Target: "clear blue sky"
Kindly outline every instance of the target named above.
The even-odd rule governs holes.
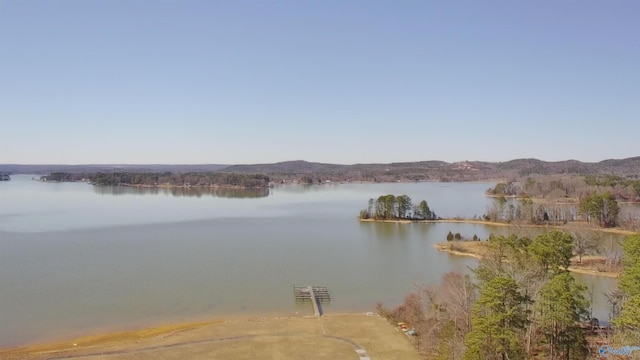
[[[461,161],[466,160],[502,161],[526,157],[554,160],[596,161],[640,155],[640,1],[424,1],[323,0],[319,1],[186,1],[64,0],[56,1],[0,0],[0,163],[260,163],[299,159],[340,164],[429,160]]]

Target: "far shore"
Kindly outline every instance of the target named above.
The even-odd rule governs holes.
[[[552,204],[550,203],[561,205],[576,205],[580,202],[580,198],[576,197],[556,198],[552,197],[548,198],[530,197],[521,195],[505,195],[497,194],[485,193],[485,196],[491,198],[520,199],[524,199],[526,198],[531,200],[535,203],[542,204]],[[628,200],[623,201],[618,199],[618,204],[631,205],[640,204],[640,201]]]
[[[453,255],[460,256],[470,257],[481,260],[486,256],[486,242],[470,241],[450,241],[452,242],[440,243],[435,244],[434,247],[439,251],[448,253]],[[606,258],[599,256],[590,256],[584,255],[580,263],[576,255],[572,260],[572,264],[567,270],[571,272],[595,276],[599,276],[615,278],[619,276],[619,272],[610,272],[598,270],[598,265],[604,262]]]
[[[268,185],[264,186],[243,186],[223,184],[200,185],[182,184],[182,185],[166,183],[162,184],[134,184],[122,183],[115,185],[111,185],[95,184],[91,182],[82,180],[72,181],[62,181],[50,180],[46,181],[40,180],[36,180],[38,181],[48,183],[85,183],[89,185],[96,186],[116,186],[140,188],[147,188],[152,189],[156,188],[169,189],[177,188],[192,189],[216,189],[220,188],[229,189],[266,189],[273,186]]]
[[[581,230],[589,230],[615,234],[624,235],[634,235],[636,232],[619,228],[601,228],[589,226],[585,223],[581,222],[570,223],[567,225],[555,225],[551,224],[545,225],[526,224],[514,223],[495,222],[478,219],[448,219],[426,220],[396,219],[389,220],[367,219],[358,218],[359,221],[364,222],[389,223],[399,223],[403,224],[418,223],[462,223],[504,227],[519,228],[566,229],[564,230],[573,229],[579,226]]]
[[[174,188],[195,189],[216,189],[220,188],[231,189],[265,189],[271,186],[248,186],[226,185],[221,185],[217,184],[209,185],[186,185],[164,184],[153,185],[145,184],[124,184],[113,185],[116,186],[120,186],[142,188],[157,188],[170,189]],[[89,183],[94,186],[111,186],[109,185],[105,185]]]

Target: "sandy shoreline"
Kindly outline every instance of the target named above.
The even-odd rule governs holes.
[[[484,257],[480,250],[484,243],[478,242],[453,241],[453,242],[435,244],[434,247],[439,251],[448,253],[453,255],[469,257],[481,260]],[[594,276],[598,276],[614,278],[618,278],[619,274],[616,272],[606,272],[597,270],[597,263],[602,261],[605,258],[596,256],[583,256],[582,258],[583,262],[578,264],[576,256],[572,261],[572,265],[567,270],[571,272]],[[460,249],[459,250],[451,249],[451,245]]]
[[[257,319],[269,319],[303,317],[313,313],[310,309],[310,312],[280,311],[244,312],[230,312],[222,314],[212,315],[190,315],[178,317],[174,315],[163,317],[158,317],[152,320],[127,322],[121,326],[117,324],[96,324],[75,329],[62,329],[53,335],[44,334],[35,339],[26,338],[21,338],[12,344],[0,344],[0,354],[7,349],[28,347],[41,345],[56,344],[67,341],[64,339],[73,339],[99,337],[103,335],[119,334],[129,333],[133,335],[139,332],[144,332],[152,329],[160,331],[163,329],[171,329],[174,327],[192,326],[221,323],[232,321],[253,321]],[[0,355],[0,360],[5,359]]]
[[[501,227],[524,228],[536,228],[559,229],[563,229],[567,230],[585,224],[583,223],[577,223],[573,225],[545,225],[523,224],[497,222],[469,219],[450,219],[428,220],[408,220],[404,219],[394,220],[387,220],[365,219],[358,218],[358,220],[362,222],[385,223],[399,223],[403,224],[418,223],[462,223],[483,225]],[[615,234],[624,235],[632,235],[637,232],[618,228],[581,227],[580,230],[589,230]]]

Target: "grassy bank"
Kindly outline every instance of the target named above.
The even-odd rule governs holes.
[[[42,344],[10,349],[0,349],[0,359],[52,359],[72,357],[87,359],[107,358],[112,359],[146,359],[152,358],[173,359],[226,359],[230,360],[247,359],[360,359],[355,348],[362,348],[372,359],[420,359],[407,336],[399,332],[383,318],[361,314],[334,314],[319,318],[307,316],[301,317],[258,318],[252,319],[170,325],[148,329],[91,336],[56,343]]]

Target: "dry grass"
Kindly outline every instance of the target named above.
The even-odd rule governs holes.
[[[406,335],[402,334],[380,317],[361,314],[325,315],[321,318],[309,317],[298,317],[240,320],[234,321],[173,325],[143,330],[93,336],[58,343],[0,350],[0,359],[45,359],[84,355],[82,359],[194,359],[310,359],[359,359],[350,340],[364,348],[370,357],[376,359],[420,359]],[[110,355],[100,353],[118,352]]]
[[[437,250],[455,255],[471,257],[478,259],[481,259],[487,255],[486,242],[474,241],[451,241],[444,243],[438,243],[434,245]]]

